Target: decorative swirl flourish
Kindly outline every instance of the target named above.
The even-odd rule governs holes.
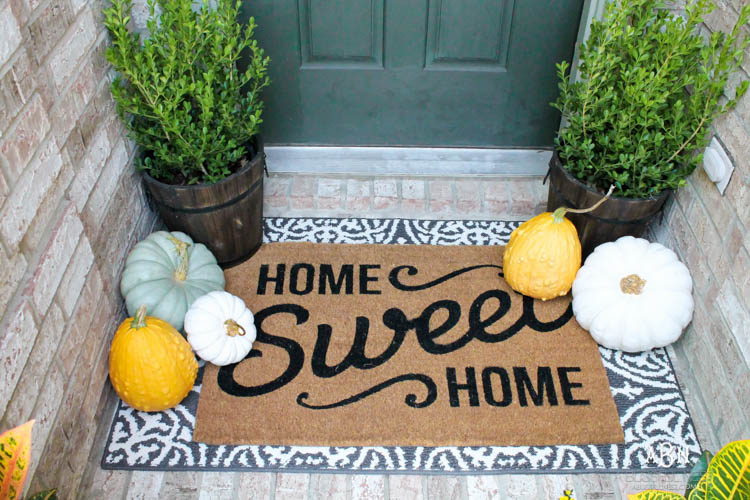
[[[406,270],[408,275],[413,276],[417,274],[418,270],[416,267],[408,265],[397,266],[389,273],[389,281],[394,288],[404,291],[418,291],[430,288],[438,285],[462,274],[481,268],[494,268],[502,270],[498,275],[503,278],[502,266],[488,264],[472,266],[457,270],[445,275],[430,282],[420,285],[407,285],[400,281],[399,274],[402,270]]]
[[[412,408],[422,408],[430,406],[437,399],[437,388],[435,383],[429,376],[422,374],[415,374],[411,373],[398,376],[387,380],[367,390],[338,402],[322,405],[312,405],[305,402],[309,397],[309,392],[301,392],[297,397],[297,404],[305,408],[316,410],[330,409],[344,406],[355,403],[390,386],[403,381],[417,381],[423,383],[427,390],[427,395],[424,401],[419,402],[415,393],[406,394],[405,403]]]

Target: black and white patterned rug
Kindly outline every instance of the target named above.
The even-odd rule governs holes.
[[[663,348],[635,355],[599,348],[625,435],[625,443],[620,445],[471,447],[331,447],[252,445],[216,446],[193,442],[192,435],[201,384],[202,368],[193,389],[182,403],[171,410],[155,413],[138,412],[120,401],[111,427],[102,461],[104,469],[179,470],[350,472],[458,473],[580,472],[687,472],[701,451],[693,425],[667,353]],[[299,241],[346,243],[461,245],[504,245],[520,222],[474,221],[436,221],[384,219],[269,218],[265,222],[264,242]]]

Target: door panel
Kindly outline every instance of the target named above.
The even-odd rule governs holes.
[[[558,94],[554,63],[572,56],[583,0],[246,0],[242,14],[256,16],[258,41],[271,58],[271,86],[264,91],[265,110],[262,131],[269,144],[449,146],[518,147],[550,147],[560,116],[549,104]]]
[[[427,45],[426,69],[477,70],[501,71],[505,70],[514,0],[430,0]]]
[[[319,68],[373,68],[378,69],[382,68],[383,52],[383,0],[376,0],[353,2],[345,0],[332,1],[328,0],[299,0],[299,29],[301,37],[301,45],[302,69]]]

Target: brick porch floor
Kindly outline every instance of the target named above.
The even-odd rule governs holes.
[[[500,499],[557,500],[566,488],[573,488],[577,500],[627,500],[627,495],[650,487],[683,493],[687,475],[639,474],[560,474],[512,475],[508,474],[461,476],[439,475],[386,475],[263,473],[105,471],[98,467],[117,398],[110,389],[107,418],[99,424],[97,440],[79,496],[83,499],[199,499],[203,500],[286,499],[406,499],[410,500],[455,499]],[[265,180],[265,216],[390,217],[434,219],[475,219],[524,220],[545,209],[546,188],[537,177],[506,178],[489,176],[452,178],[446,177],[366,177],[290,175],[273,175]],[[707,419],[703,406],[684,385],[683,390],[702,444],[706,445]],[[670,351],[679,381],[686,380],[686,369]]]

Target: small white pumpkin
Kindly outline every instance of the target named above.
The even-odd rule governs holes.
[[[694,305],[692,295],[692,279],[686,266],[681,263],[674,252],[660,244],[629,236],[625,236],[597,247],[578,272],[572,288],[574,314],[579,324],[590,333],[596,342],[605,347],[630,352],[639,352],[665,346],[677,340],[692,318]]]
[[[200,358],[219,366],[223,366],[241,361],[251,350],[252,344],[256,337],[256,331],[253,314],[246,306],[243,300],[225,291],[214,291],[195,299],[185,316],[184,326],[188,341]]]

